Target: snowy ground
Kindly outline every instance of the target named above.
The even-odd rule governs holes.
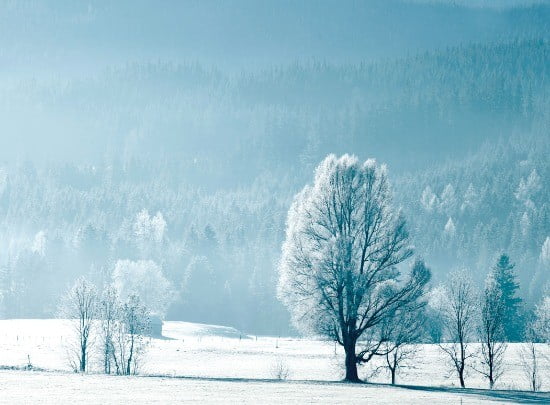
[[[469,404],[482,403],[492,404],[512,402],[535,403],[547,403],[548,397],[523,393],[459,392],[441,390],[435,391],[397,387],[321,382],[287,382],[248,380],[228,380],[181,378],[139,377],[121,377],[98,375],[86,375],[17,371],[0,371],[0,403],[16,404],[33,402],[50,403],[122,404],[195,402],[204,403],[286,403],[373,404],[427,404]]]
[[[343,384],[323,384],[322,381],[337,381],[343,378],[341,349],[333,344],[315,340],[246,336],[231,328],[176,322],[165,322],[162,339],[152,339],[141,373],[151,375],[197,377],[193,379],[111,378],[97,375],[84,377],[63,373],[46,373],[3,371],[0,384],[1,400],[17,394],[17,380],[44,393],[51,384],[61,389],[64,380],[78,382],[84,393],[98,384],[103,392],[107,388],[117,395],[125,395],[125,381],[134,393],[147,389],[158,394],[161,402],[164,394],[171,398],[170,387],[187,399],[199,398],[211,392],[223,393],[228,400],[235,399],[242,393],[251,402],[264,392],[269,402],[279,402],[280,395],[292,395],[292,399],[299,402],[314,402],[321,397],[330,402],[349,402],[355,399],[364,401],[372,395],[379,399],[386,397],[395,403],[403,394],[407,404],[414,399],[444,402],[453,398],[460,400],[461,393],[452,392],[457,383],[456,378],[448,373],[446,359],[438,347],[431,345],[422,345],[416,368],[407,370],[397,379],[400,384],[427,386],[444,389],[419,391],[381,386],[353,387]],[[71,335],[69,322],[61,320],[0,320],[0,366],[25,366],[29,359],[35,369],[70,371],[65,346]],[[506,372],[499,384],[499,389],[522,390],[529,388],[523,374],[518,344],[510,344],[506,359]],[[279,362],[289,369],[289,380],[297,380],[292,383],[257,381],[252,384],[248,380],[274,379],[274,366]],[[487,384],[478,373],[472,371],[466,380],[469,387],[485,388]],[[543,390],[550,391],[550,365],[548,361],[543,364]],[[510,399],[490,397],[483,393],[479,395],[465,395],[464,402],[491,399],[498,402]],[[388,376],[382,373],[368,381],[387,383]],[[78,394],[72,386],[62,388],[67,398]],[[550,403],[550,394],[535,403]],[[372,369],[362,369],[363,376],[369,375]],[[98,372],[100,366],[97,362],[94,366]],[[303,380],[317,381],[314,385]],[[548,348],[541,346],[541,350],[548,352]],[[238,379],[232,382],[223,379]]]

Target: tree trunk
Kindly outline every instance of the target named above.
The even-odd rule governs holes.
[[[462,388],[465,388],[464,374],[466,363],[466,352],[464,340],[462,333],[460,336],[460,362],[459,375],[460,383]]]
[[[105,344],[104,361],[104,368],[105,374],[111,374],[111,346],[109,341],[108,340]]]
[[[494,348],[490,339],[489,338],[487,344],[488,356],[488,360],[489,374],[488,378],[489,378],[490,389],[492,390],[494,386],[494,379],[493,375],[494,367],[494,359],[493,350]]]
[[[104,354],[103,352],[104,358],[104,373],[106,374],[110,374],[108,373],[108,369],[109,353],[107,343],[105,343],[104,350]]]
[[[398,352],[398,347],[396,347],[391,355],[391,360],[392,361],[387,361],[391,374],[391,384],[395,386],[396,378],[396,372],[398,365],[398,358],[397,360]],[[388,360],[388,354],[386,357],[387,359]]]
[[[121,375],[119,363],[116,356],[116,351],[115,353],[114,347],[111,353],[112,355],[112,359],[115,365],[116,373],[117,375]]]
[[[351,382],[360,382],[358,375],[357,366],[357,362],[355,350],[355,342],[346,344],[344,347],[345,353],[345,361],[346,373],[345,380]]]
[[[82,345],[81,348],[81,353],[80,370],[81,372],[85,372],[86,368],[86,350],[87,352],[85,345]]]
[[[132,334],[131,339],[131,343],[129,352],[129,356],[127,362],[126,374],[129,375],[131,374],[131,364],[133,356],[134,346],[134,337]]]
[[[462,368],[459,373],[460,384],[462,388],[465,388],[464,371]]]
[[[489,377],[490,389],[492,390],[494,386],[493,368],[493,363],[491,359],[489,366]]]

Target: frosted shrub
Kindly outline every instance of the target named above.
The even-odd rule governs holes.
[[[279,380],[287,380],[290,375],[290,369],[285,359],[281,357],[277,357],[272,364],[270,370],[272,378]]]

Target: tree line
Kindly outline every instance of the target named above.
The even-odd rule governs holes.
[[[468,371],[475,370],[486,378],[491,389],[496,385],[506,368],[504,357],[510,342],[522,344],[521,363],[533,391],[541,388],[546,359],[542,345],[550,343],[550,285],[543,289],[542,299],[531,310],[524,305],[514,265],[507,254],[500,254],[488,274],[481,289],[468,270],[451,271],[446,283],[434,285],[432,279],[433,272],[413,248],[414,237],[409,233],[405,215],[394,203],[387,167],[371,159],[364,162],[353,156],[329,156],[316,168],[313,182],[296,195],[287,215],[287,225],[279,267],[278,297],[290,311],[293,323],[299,331],[332,339],[344,348],[346,381],[361,381],[359,366],[372,364],[374,359],[381,357],[394,385],[400,371],[414,363],[421,343],[435,343],[449,360],[449,368],[456,376],[461,386],[465,388]],[[58,314],[72,322],[75,334],[66,349],[73,369],[82,372],[88,371],[91,355],[100,358],[105,372],[125,375],[137,373],[147,344],[151,318],[163,319],[178,293],[155,260],[117,260],[113,268],[95,274],[96,279],[79,278],[63,296]],[[131,224],[136,245],[145,255],[154,254],[165,236],[166,223],[162,215],[141,211]],[[221,284],[207,267],[208,259],[196,259],[191,268],[202,267],[202,271],[189,270],[185,281],[194,287],[215,288]],[[199,322],[218,308],[191,288],[186,293],[192,298],[193,310]],[[206,254],[218,248],[216,233],[207,226],[202,237],[191,234],[195,249]],[[37,255],[44,249],[44,235],[37,235],[33,241]],[[544,243],[544,255],[550,253],[550,243]]]
[[[150,323],[151,317],[151,310],[145,306],[139,294],[133,292],[125,298],[121,297],[114,285],[107,286],[101,291],[86,278],[79,278],[63,297],[60,308],[60,316],[70,321],[73,328],[73,333],[66,344],[67,355],[69,363],[75,372],[87,372],[90,367],[90,360],[95,353],[102,362],[104,374],[130,375],[137,373],[151,333]]]

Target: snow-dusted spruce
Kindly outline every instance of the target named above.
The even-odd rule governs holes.
[[[375,355],[379,355],[384,341],[357,348],[365,334],[377,327],[400,308],[408,306],[415,310],[414,302],[424,295],[431,274],[424,266],[412,268],[408,277],[404,281],[396,267],[412,255],[404,218],[392,207],[386,167],[371,160],[361,163],[356,157],[345,155],[339,158],[330,154],[316,169],[313,185],[307,186],[296,196],[288,214],[286,236],[283,246],[280,264],[279,296],[291,311],[294,324],[303,331],[320,334],[335,340],[345,348],[345,380],[359,382],[357,364],[367,362]]]
[[[503,325],[505,338],[510,342],[520,342],[523,337],[523,332],[525,329],[525,320],[522,314],[522,299],[516,295],[520,287],[514,270],[515,266],[510,260],[510,257],[504,253],[499,255],[496,263],[492,269],[491,274],[496,283],[496,287],[500,292],[500,299],[504,305],[503,314]]]
[[[70,363],[75,371],[84,372],[87,370],[91,344],[91,334],[94,320],[97,316],[98,302],[98,295],[95,286],[85,278],[81,276],[68,291],[62,300],[60,308],[60,316],[73,322],[75,334],[74,341],[68,341],[67,348]]]
[[[502,291],[499,289],[493,273],[490,273],[486,279],[485,286],[480,301],[480,311],[479,334],[481,345],[481,368],[477,370],[489,380],[489,385],[492,390],[496,382],[501,376],[503,372],[503,358],[507,346],[505,341],[504,322],[505,314],[504,316],[505,306],[502,297]]]
[[[441,311],[444,334],[447,343],[444,342],[439,344],[440,348],[450,357],[452,368],[458,375],[461,387],[465,388],[465,377],[468,361],[474,357],[474,352],[470,350],[469,345],[474,335],[476,326],[478,305],[477,295],[473,281],[470,276],[465,270],[452,273],[449,284],[444,288],[440,311]]]

